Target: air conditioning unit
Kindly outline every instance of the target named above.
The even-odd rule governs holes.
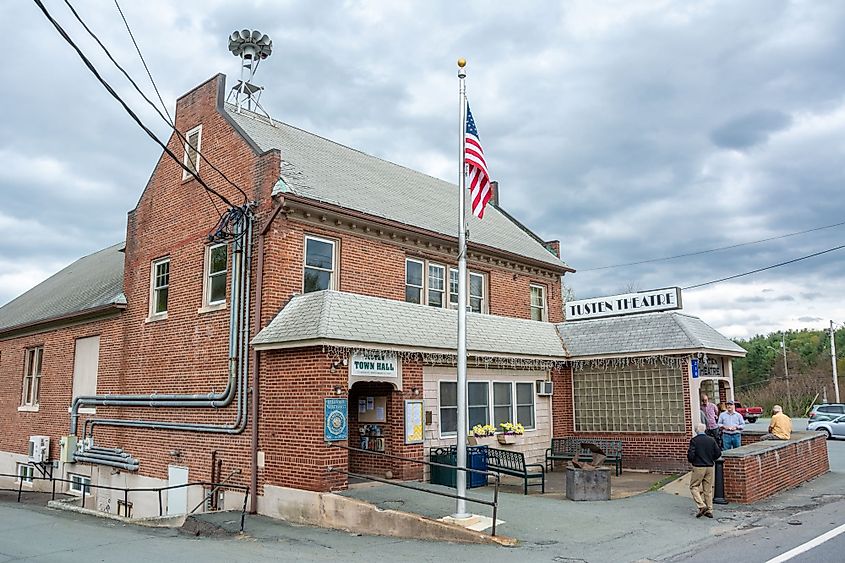
[[[50,436],[30,436],[29,441],[28,453],[29,461],[37,463],[46,462],[49,460],[50,441]]]
[[[540,396],[549,396],[553,394],[553,382],[544,380],[537,380],[535,383],[536,394]]]

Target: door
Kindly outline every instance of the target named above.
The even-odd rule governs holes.
[[[167,515],[177,515],[187,513],[187,486],[174,489],[167,490]],[[170,465],[168,468],[168,486],[180,485],[188,483],[188,468],[179,466]]]

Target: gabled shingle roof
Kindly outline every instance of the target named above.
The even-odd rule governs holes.
[[[281,122],[270,125],[266,118],[254,116],[248,112],[238,113],[228,103],[224,109],[244,132],[263,150],[279,149],[282,157],[282,177],[275,192],[284,192],[349,209],[449,236],[457,236],[458,189],[455,185],[350,148]],[[493,206],[488,206],[484,219],[480,221],[468,213],[470,241],[538,261],[559,269],[568,267],[521,227]]]
[[[81,258],[10,302],[0,308],[0,334],[20,326],[26,326],[111,305],[126,305],[126,300],[123,291],[124,254],[121,250],[125,244],[121,243]]]
[[[252,344],[260,349],[304,346],[319,341],[427,351],[435,353],[450,353],[456,349],[457,312],[387,299],[334,291],[320,291],[294,297],[253,340]],[[479,356],[494,355],[557,359],[564,360],[565,353],[554,324],[490,315],[467,314],[467,343],[469,354]]]
[[[727,355],[744,356],[745,350],[696,317],[674,312],[658,312],[587,320],[569,321],[557,325],[568,352],[574,359],[607,356],[622,356],[647,352],[698,351],[710,351],[723,353]]]

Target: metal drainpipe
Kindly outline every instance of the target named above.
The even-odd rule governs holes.
[[[94,427],[98,425],[106,426],[135,427],[154,429],[179,430],[214,433],[239,434],[244,430],[246,423],[247,388],[246,383],[247,364],[248,360],[239,348],[238,327],[234,325],[239,321],[238,315],[243,315],[243,302],[241,296],[243,295],[244,271],[247,262],[251,260],[251,243],[253,218],[249,216],[246,220],[247,224],[246,242],[247,260],[243,260],[242,253],[244,244],[243,237],[236,244],[242,247],[240,252],[233,253],[233,261],[237,256],[238,268],[233,267],[232,292],[232,310],[230,316],[235,322],[230,322],[230,354],[235,351],[236,357],[230,357],[230,367],[238,376],[238,409],[235,423],[228,425],[220,425],[189,423],[178,423],[141,420],[111,419],[100,419],[86,420],[85,425],[86,429],[90,425],[90,435],[93,439]],[[175,401],[166,405],[154,405],[157,406],[179,406],[180,401]],[[243,225],[239,223],[237,232],[242,232]],[[244,346],[248,348],[248,341],[243,341]],[[142,402],[144,406],[152,406],[147,402]],[[249,285],[249,276],[247,272],[247,286]]]
[[[76,461],[81,462],[86,462],[101,465],[105,465],[119,468],[124,469],[130,471],[136,471],[140,468],[138,464],[131,464],[123,462],[114,461],[108,460],[98,460],[88,459],[84,456],[77,455],[75,458]]]
[[[257,514],[258,504],[258,462],[257,458],[259,437],[260,377],[259,373],[260,363],[260,356],[258,351],[253,348],[252,353],[252,369],[253,373],[251,435],[251,467],[250,490],[250,513]],[[276,206],[265,224],[259,233],[258,238],[254,315],[253,320],[256,333],[261,329],[261,322],[263,291],[264,247],[265,236],[270,229],[275,219],[284,206],[284,198],[280,196]]]

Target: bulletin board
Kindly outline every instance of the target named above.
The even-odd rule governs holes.
[[[406,400],[405,405],[404,428],[405,444],[416,444],[423,443],[423,400]]]
[[[365,423],[382,423],[386,422],[386,412],[387,396],[361,396],[358,400],[358,422]]]

